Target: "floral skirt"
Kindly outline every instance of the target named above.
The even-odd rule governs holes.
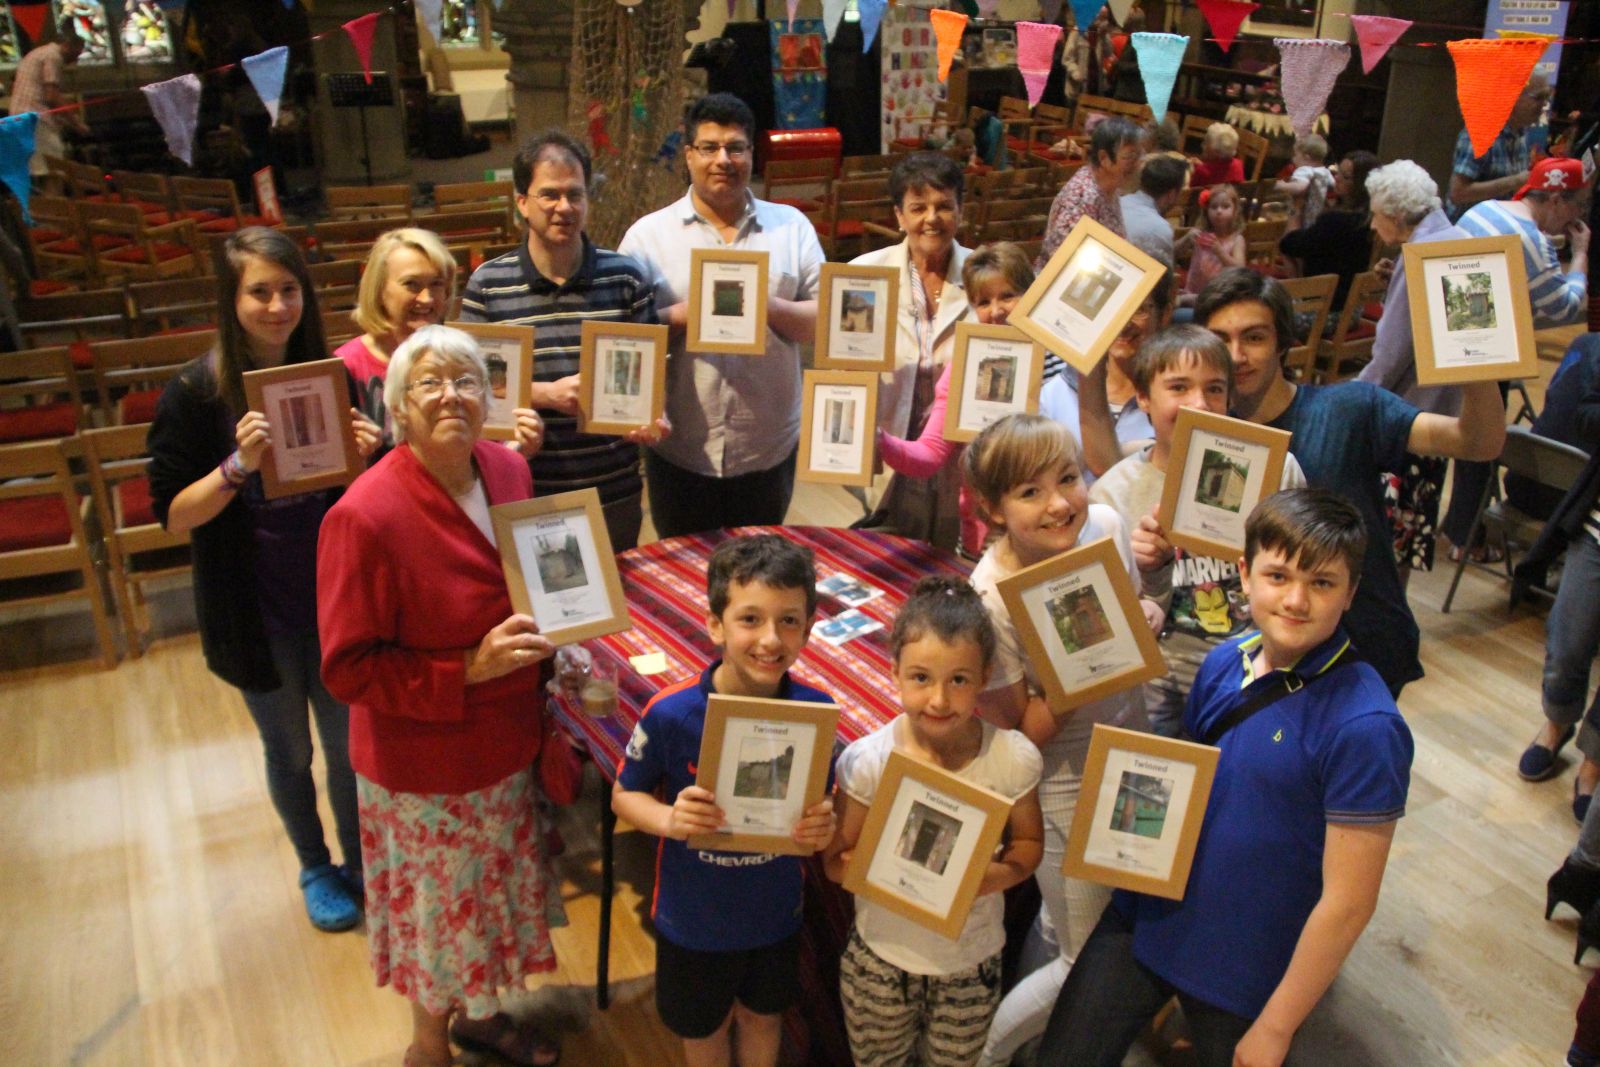
[[[1390,474],[1381,475],[1387,515],[1390,521],[1395,559],[1399,567],[1419,571],[1431,570],[1434,556],[1441,491],[1448,460],[1440,457],[1427,457],[1406,453],[1404,471],[1398,475]]]
[[[366,890],[366,916],[370,958],[379,986],[387,985],[435,1015],[457,1007],[473,1018],[485,1018],[500,1010],[500,990],[521,987],[526,976],[555,969],[556,961],[548,930],[565,922],[558,888],[551,882],[541,849],[533,772],[524,770],[477,792],[457,795],[392,792],[358,775],[358,796]]]

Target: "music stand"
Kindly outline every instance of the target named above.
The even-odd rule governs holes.
[[[366,174],[366,185],[373,185],[373,176],[366,115],[367,108],[391,108],[394,103],[393,87],[387,71],[373,71],[371,84],[367,82],[365,75],[357,72],[339,73],[326,73],[324,77],[331,106],[335,108],[353,108],[359,111],[362,145],[362,161]]]

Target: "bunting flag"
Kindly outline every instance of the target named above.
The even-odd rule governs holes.
[[[18,27],[25,33],[32,45],[40,44],[40,37],[50,13],[50,5],[48,0],[14,0],[10,5],[11,13]]]
[[[793,28],[793,24],[796,19],[800,0],[787,0],[787,28],[792,32]]]
[[[1059,24],[1020,21],[1016,23],[1017,39],[1017,63],[1024,80],[1030,106],[1036,105],[1041,98],[1050,73],[1056,45],[1064,32]]]
[[[965,14],[947,10],[932,9],[929,13],[937,42],[938,76],[940,82],[947,82],[955,53],[960,48],[963,31],[969,20]]]
[[[420,13],[426,28],[436,44],[440,42],[442,35],[442,0],[416,0],[416,9]]]
[[[1246,0],[1197,0],[1197,4],[1214,37],[1224,52],[1229,52],[1241,25],[1260,5]]]
[[[1148,103],[1157,122],[1162,121],[1167,110],[1176,76],[1190,41],[1188,36],[1140,31],[1131,34],[1130,38],[1137,55],[1139,68]]]
[[[726,0],[727,14],[728,21],[732,21],[734,16],[737,0]]]
[[[1311,134],[1340,72],[1348,65],[1351,52],[1348,43],[1327,39],[1296,39],[1274,38],[1281,57],[1280,68],[1281,93],[1295,133],[1302,138]]]
[[[1119,27],[1125,25],[1127,17],[1133,6],[1134,0],[1108,0],[1107,6],[1109,7],[1112,17]]]
[[[372,84],[371,62],[376,24],[381,12],[372,12],[344,23],[342,27],[348,35],[361,63],[366,82]]]
[[[1455,63],[1458,101],[1475,156],[1485,155],[1504,126],[1535,65],[1545,50],[1546,42],[1538,39],[1469,39],[1446,42]]]
[[[35,134],[38,116],[35,112],[24,112],[16,115],[0,118],[0,179],[13,193],[19,202],[25,222],[31,226],[32,221],[29,203],[31,192],[30,158],[35,152]]]
[[[245,57],[241,62],[241,66],[267,109],[273,125],[278,121],[280,100],[290,51],[286,46],[278,46],[253,56]]]
[[[875,39],[887,5],[887,0],[858,0],[858,9],[863,40],[862,51],[865,52],[869,50]]]
[[[162,128],[171,154],[192,166],[193,139],[197,123],[201,92],[201,82],[195,74],[191,73],[141,87],[158,122]]]
[[[1352,15],[1351,19],[1361,54],[1364,73],[1370,74],[1376,65],[1412,24],[1412,20],[1370,15]]]
[[[831,43],[835,36],[847,4],[847,0],[823,0],[823,17],[826,40]]]
[[[1098,15],[1101,9],[1105,4],[1105,0],[1071,0],[1071,6],[1078,29],[1082,32],[1086,31]],[[1056,15],[1046,13],[1044,17],[1050,21],[1056,21]],[[1056,7],[1059,14],[1059,2]]]

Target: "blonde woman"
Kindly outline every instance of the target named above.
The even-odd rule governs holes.
[[[386,425],[383,396],[388,364],[394,350],[421,327],[443,323],[448,313],[456,270],[455,260],[437,235],[421,228],[403,227],[379,236],[368,256],[352,318],[363,334],[336,348],[334,355],[343,360],[362,392],[362,408],[378,425]]]

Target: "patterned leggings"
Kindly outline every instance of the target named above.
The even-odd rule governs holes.
[[[919,1064],[928,1067],[966,1067],[977,1062],[1000,998],[1001,958],[999,953],[973,968],[945,976],[912,975],[878,957],[853,929],[841,963],[841,989],[848,1037],[855,1063],[877,1067],[899,1067]]]

